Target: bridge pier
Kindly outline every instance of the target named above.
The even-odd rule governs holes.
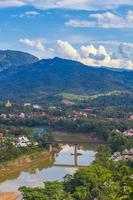
[[[78,144],[75,144],[74,151],[74,155],[76,155],[77,157],[78,153]]]
[[[78,144],[75,144],[74,151],[74,162],[75,166],[78,166]]]
[[[52,144],[49,144],[49,153],[52,153],[53,151]]]

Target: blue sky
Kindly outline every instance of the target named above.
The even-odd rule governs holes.
[[[99,0],[96,2],[93,0],[0,0],[0,49],[8,49],[25,51],[33,54],[41,58],[47,58],[57,56],[77,60],[88,65],[97,66],[122,67],[133,69],[133,0],[109,0],[105,2],[104,0]]]

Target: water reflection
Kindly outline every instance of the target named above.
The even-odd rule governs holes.
[[[18,169],[13,172],[13,171],[5,177],[1,178],[0,191],[0,192],[11,191],[17,191],[18,188],[22,186],[32,186],[30,187],[38,186],[42,186],[44,181],[51,180],[62,180],[64,176],[68,173],[72,174],[77,170],[78,166],[86,166],[93,162],[95,158],[96,151],[92,150],[90,150],[90,147],[84,147],[82,146],[78,147],[78,152],[82,155],[78,156],[73,155],[75,146],[63,145],[61,150],[58,154],[52,155],[45,159],[38,160],[29,166],[24,168],[25,169]]]

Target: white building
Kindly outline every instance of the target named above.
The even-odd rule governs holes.
[[[34,104],[33,107],[35,109],[41,109],[41,106],[37,104]]]
[[[20,113],[19,116],[21,118],[25,118],[25,114],[24,113]]]
[[[30,107],[31,105],[31,103],[24,103],[24,107]]]
[[[26,147],[32,145],[31,141],[26,137],[24,136],[20,136],[19,138],[18,136],[18,141],[16,146],[19,147]]]

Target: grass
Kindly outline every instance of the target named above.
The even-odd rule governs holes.
[[[91,100],[96,99],[103,96],[106,96],[119,95],[123,92],[120,91],[114,91],[106,93],[95,94],[97,95],[86,96],[78,95],[70,93],[62,93],[58,94],[58,96],[62,96],[64,98],[75,101],[89,100],[90,99]]]

